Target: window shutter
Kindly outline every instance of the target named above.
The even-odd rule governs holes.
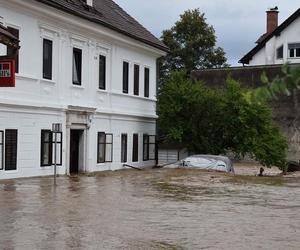
[[[138,162],[138,158],[139,152],[138,153],[139,141],[138,134],[133,134],[133,154],[132,161],[134,162]]]
[[[300,48],[300,43],[296,43],[292,44],[289,44],[288,47],[289,51],[291,49],[295,49]]]
[[[134,95],[138,96],[139,94],[139,72],[140,70],[139,65],[134,65]]]
[[[127,62],[123,62],[123,93],[124,93],[128,94],[129,90],[128,92],[129,86],[129,63]]]
[[[0,131],[0,170],[3,170],[4,158],[4,131]]]
[[[5,130],[5,170],[9,171],[18,169],[17,168],[17,147],[18,131],[13,129],[7,129],[9,130]]]
[[[122,134],[121,137],[121,161],[122,163],[126,163],[127,161],[127,134]]]
[[[143,137],[143,159],[144,161],[148,161],[149,159],[149,136],[148,134],[144,134]]]
[[[149,97],[149,86],[150,74],[150,70],[149,68],[145,68],[144,75],[145,73],[144,78],[144,97]]]

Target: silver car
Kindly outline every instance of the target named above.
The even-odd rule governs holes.
[[[204,169],[221,171],[229,173],[234,173],[234,169],[231,160],[227,157],[223,156],[209,155],[194,155],[186,158],[181,161],[181,165],[182,167],[193,168],[199,168]]]

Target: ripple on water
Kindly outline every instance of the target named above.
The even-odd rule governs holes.
[[[0,246],[9,249],[297,249],[300,244],[300,215],[299,180],[277,177],[273,179],[252,177],[233,177],[227,174],[187,170],[172,170],[136,171],[124,171],[83,176],[73,178],[61,177],[57,180],[58,186],[54,189],[52,178],[29,179],[0,182]]]

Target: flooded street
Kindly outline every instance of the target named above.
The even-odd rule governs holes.
[[[0,182],[0,249],[60,249],[226,249],[300,249],[300,178],[267,177],[263,178],[244,176],[232,176],[220,173],[178,169],[163,169],[144,171],[125,171],[101,173],[94,176],[66,177],[58,177],[58,186],[54,189],[52,178],[41,178],[5,181]]]

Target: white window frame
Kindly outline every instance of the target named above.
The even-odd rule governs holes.
[[[288,43],[288,49],[287,47],[288,53],[288,58],[291,59],[296,59],[300,58],[300,53],[298,57],[296,54],[296,50],[299,49],[300,51],[300,42],[295,42],[293,43]],[[293,50],[294,50],[294,56],[291,57],[290,55],[290,51]],[[290,46],[295,46],[295,48],[291,49],[290,50]],[[297,45],[299,46],[296,46]]]

